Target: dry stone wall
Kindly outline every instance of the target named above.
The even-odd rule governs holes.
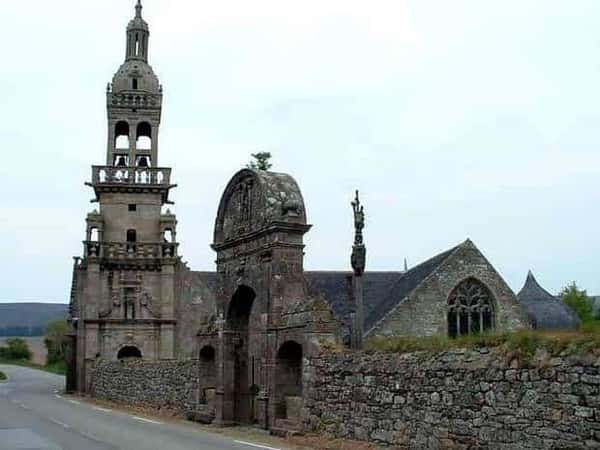
[[[482,349],[476,351],[458,350],[437,354],[414,353],[405,355],[348,353],[323,354],[305,362],[304,371],[305,382],[303,419],[306,430],[326,433],[336,437],[370,441],[400,448],[487,448],[492,449],[551,448],[600,448],[600,357],[589,355],[585,356],[552,358],[540,352],[529,362],[512,359],[496,350]]]
[[[166,409],[181,413],[185,413],[194,409],[198,403],[199,375],[199,361],[151,361],[129,360],[131,361],[107,362],[101,361],[97,363],[92,372],[92,395],[100,399],[120,402],[159,409]]]

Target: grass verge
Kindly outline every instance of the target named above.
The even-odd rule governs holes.
[[[419,338],[405,337],[381,337],[369,339],[366,343],[365,350],[372,352],[405,353],[422,351],[434,353],[460,348],[473,349],[485,347],[493,347],[510,352],[518,352],[524,356],[532,357],[537,349],[541,348],[547,351],[551,356],[582,354],[593,352],[600,353],[600,329],[595,328],[589,329],[584,328],[580,331],[574,332],[559,332],[525,331],[513,333],[493,334],[485,334],[460,337],[455,339],[444,337],[423,337]]]
[[[30,361],[24,360],[14,360],[0,359],[0,364],[14,365],[24,367],[40,370],[60,375],[66,375],[66,363],[60,362],[48,365],[42,365],[36,364]]]

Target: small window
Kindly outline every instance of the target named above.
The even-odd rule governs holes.
[[[135,77],[132,81],[132,84],[133,90],[137,90],[138,88],[138,81]]]
[[[128,210],[129,212],[133,212],[137,211],[137,205],[135,204],[129,204],[128,206]]]

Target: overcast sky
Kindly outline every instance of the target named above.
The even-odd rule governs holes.
[[[553,293],[573,279],[593,294],[600,294],[600,26],[600,1],[434,0],[238,0],[144,0],[144,16],[151,26],[150,60],[166,91],[158,163],[174,168],[176,212],[182,253],[193,269],[213,270],[215,255],[209,247],[220,194],[232,175],[258,150],[271,151],[275,170],[293,174],[302,188],[313,229],[306,235],[306,269],[348,269],[353,230],[350,203],[355,188],[361,189],[367,214],[368,269],[400,270],[406,257],[410,267],[470,237],[517,292],[531,268],[542,285]],[[90,165],[104,163],[106,143],[105,86],[124,59],[125,28],[133,13],[134,0],[45,0],[3,1],[0,8],[0,147],[4,161],[0,166],[0,247],[2,251],[0,301],[68,301],[73,255],[81,255],[86,213],[92,210],[92,191],[82,184],[90,179]]]

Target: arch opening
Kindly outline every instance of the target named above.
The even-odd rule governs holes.
[[[151,150],[152,146],[152,129],[151,125],[147,122],[142,122],[137,125],[136,140],[136,149],[141,150]]]
[[[134,358],[140,359],[142,358],[142,354],[139,348],[135,346],[124,346],[124,347],[120,349],[117,355],[118,360],[129,359],[136,359]]]
[[[253,289],[243,285],[238,287],[231,300],[227,311],[226,322],[227,339],[225,352],[233,357],[233,363],[226,374],[224,384],[231,390],[226,394],[232,401],[233,408],[231,415],[232,420],[238,423],[252,423],[254,415],[254,372],[252,368],[255,362],[249,358],[249,325],[251,313],[256,295]]]
[[[495,329],[494,298],[490,290],[481,282],[474,278],[468,278],[457,285],[451,293],[448,299],[447,306],[447,317],[448,335],[453,338],[460,336],[472,334],[479,334]]]
[[[130,131],[129,124],[124,121],[119,121],[115,126],[115,149],[129,149],[130,145],[129,135]]]

